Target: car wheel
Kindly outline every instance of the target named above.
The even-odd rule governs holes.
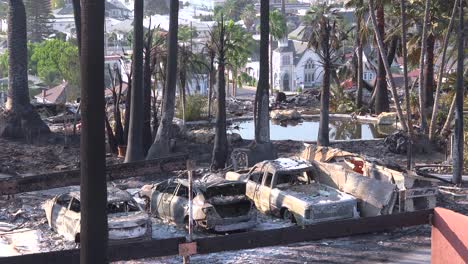
[[[294,216],[289,210],[285,208],[283,211],[282,216],[283,219],[289,221],[293,222],[291,223],[296,223],[295,217]]]

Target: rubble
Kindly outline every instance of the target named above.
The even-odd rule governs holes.
[[[185,131],[184,134],[184,138],[190,141],[195,143],[206,144],[213,144],[215,136],[215,132],[214,129],[210,128],[201,128],[199,129],[190,129]],[[227,133],[228,142],[231,144],[235,143],[242,142],[242,137],[237,133]]]
[[[398,154],[406,154],[409,141],[408,134],[403,131],[398,131],[386,137],[384,141],[384,145],[393,153]]]
[[[293,109],[291,110],[272,110],[270,113],[270,115],[271,119],[280,121],[293,120],[297,120],[301,119],[301,115],[297,110]]]
[[[377,118],[377,125],[392,125],[396,124],[397,117],[396,113],[392,112],[382,112]]]
[[[287,99],[287,102],[296,106],[310,106],[308,107],[318,104],[320,101],[320,90],[318,89],[306,89],[301,93],[296,95],[291,98]]]

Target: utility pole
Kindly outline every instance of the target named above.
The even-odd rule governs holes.
[[[108,237],[107,210],[107,195],[105,165],[105,114],[104,89],[95,89],[104,87],[104,19],[105,15],[104,0],[82,0],[81,19],[81,95],[82,121],[80,157],[81,165],[81,176],[80,195],[81,201],[80,264],[103,263],[108,263],[107,252]]]
[[[463,150],[464,146],[463,133],[463,111],[464,89],[464,75],[463,77],[464,69],[464,23],[463,0],[459,1],[459,25],[457,37],[458,39],[457,76],[456,87],[456,98],[455,121],[455,135],[454,139],[453,160],[453,175],[452,182],[455,184],[461,184],[462,179],[463,165]]]

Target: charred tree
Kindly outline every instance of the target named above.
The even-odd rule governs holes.
[[[260,66],[259,79],[256,92],[255,105],[255,142],[258,144],[270,143],[269,111],[269,83],[268,79],[269,71],[269,56],[268,52],[269,48],[269,0],[261,0],[260,25],[261,36],[260,43]]]
[[[376,115],[384,112],[389,112],[390,109],[389,104],[388,92],[387,88],[386,73],[384,63],[384,58],[379,54],[378,58],[378,62],[377,81],[375,103],[374,107]],[[381,39],[385,39],[385,19],[383,3],[379,3],[377,7],[376,17],[377,21],[377,25],[378,33]],[[373,10],[369,11],[373,13]]]
[[[228,155],[228,146],[226,130],[226,91],[225,68],[225,26],[223,18],[221,18],[221,23],[218,23],[219,36],[218,51],[218,75],[217,98],[217,107],[215,133],[215,137],[212,158],[211,169],[224,169],[225,167]]]
[[[149,29],[147,33],[145,46],[144,67],[144,85],[143,83],[144,91],[144,98],[143,105],[144,103],[143,124],[143,149],[144,155],[146,155],[151,145],[153,139],[151,129],[151,103],[152,83],[151,78],[153,74],[154,67],[152,67],[152,60],[151,49],[153,40],[152,39],[153,34],[154,30]]]
[[[154,141],[147,154],[147,159],[153,159],[170,153],[170,140],[173,120],[175,112],[175,101],[177,78],[177,67],[178,39],[177,41],[178,33],[178,24],[179,0],[171,0],[170,5],[170,20],[168,38],[168,47],[166,83],[166,89],[163,100],[163,110],[160,124]]]
[[[144,98],[143,75],[143,48],[144,44],[143,35],[143,0],[134,0],[134,23],[133,46],[133,56],[132,67],[133,71],[132,86],[133,92],[132,90],[130,113],[130,124],[128,136],[128,141],[126,153],[125,162],[130,162],[144,159],[143,139],[144,109]]]
[[[43,134],[47,134],[50,132],[49,128],[41,119],[34,109],[30,102],[28,83],[28,56],[27,43],[26,20],[26,14],[25,7],[22,0],[9,0],[8,25],[8,62],[9,66],[8,75],[8,86],[7,101],[5,107],[6,110],[0,118],[0,137],[13,138],[25,138],[31,140]]]
[[[424,77],[425,97],[425,105],[426,109],[432,108],[434,101],[434,57],[435,41],[435,37],[432,33],[428,35],[426,41],[427,51],[425,61]],[[426,113],[431,113],[431,110]]]
[[[458,49],[457,64],[456,98],[455,121],[454,151],[453,156],[453,175],[452,182],[456,184],[461,184],[462,180],[463,167],[464,143],[464,138],[463,131],[464,127],[463,112],[464,90],[465,90],[464,83],[464,22],[464,18],[463,3],[466,1],[460,0],[459,3],[459,24],[457,38]]]

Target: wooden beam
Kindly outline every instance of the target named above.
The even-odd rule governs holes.
[[[81,184],[80,183],[80,170],[70,170],[66,171],[62,171],[28,176],[14,176],[0,179],[0,195],[9,195],[19,193],[42,190]],[[127,163],[108,165],[106,169],[106,176],[108,181],[151,175],[156,175],[167,172],[186,169],[187,154],[176,154],[156,159]]]
[[[294,226],[270,230],[256,231],[232,234],[224,236],[211,237],[196,239],[199,254],[204,254],[225,251],[248,249],[317,240],[328,238],[332,238],[384,231],[395,228],[429,224],[434,211],[432,209],[405,213],[363,218],[342,220],[326,222],[303,226]],[[111,245],[108,250],[110,261],[115,261],[174,255],[178,254],[178,244],[185,242],[185,237],[178,237],[167,239],[145,241],[115,245]],[[0,258],[0,264],[14,264],[18,263],[27,264],[32,264],[79,263],[79,249],[71,250],[42,253],[19,256]]]

